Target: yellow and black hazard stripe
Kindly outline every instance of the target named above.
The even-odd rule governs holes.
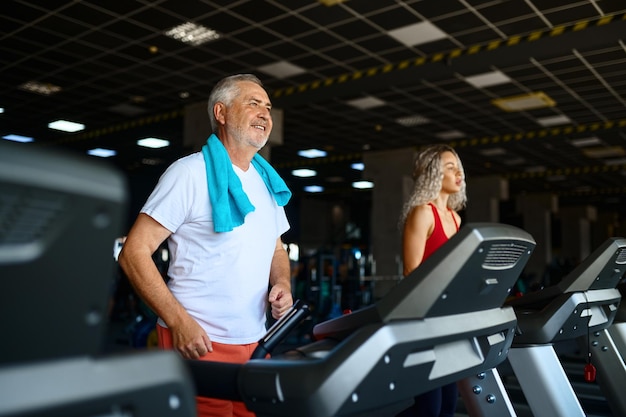
[[[546,37],[555,37],[570,32],[577,32],[592,27],[603,26],[618,20],[626,20],[626,14],[612,14],[567,25],[560,25],[547,30],[535,31],[525,35],[518,35],[503,39],[473,45],[466,48],[460,48],[445,52],[439,52],[426,56],[418,57],[412,60],[405,60],[401,62],[388,64],[324,79],[301,84],[297,86],[290,86],[273,90],[270,95],[274,98],[279,98],[335,85],[343,84],[350,81],[354,81],[364,78],[420,66],[430,63],[447,62],[459,57],[472,55],[486,51],[492,51],[504,47],[514,46],[524,42],[533,42]]]

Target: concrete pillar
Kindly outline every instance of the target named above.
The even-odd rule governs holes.
[[[500,221],[500,201],[509,199],[509,195],[508,180],[495,176],[487,176],[489,177],[469,178],[467,181],[467,190],[468,202],[465,211],[465,222],[491,222],[496,223]]]
[[[601,245],[604,241],[610,237],[626,237],[626,224],[619,221],[619,213],[615,211],[606,211],[602,212],[599,212],[594,225],[591,230],[591,243],[592,250]]]
[[[537,244],[533,254],[526,265],[525,273],[528,274],[532,284],[541,282],[547,265],[552,261],[552,227],[551,214],[558,210],[558,200],[556,196],[551,194],[522,194],[517,198],[518,210],[523,215],[523,229],[532,235]]]
[[[571,206],[559,208],[559,212],[561,221],[561,254],[563,258],[569,260],[573,265],[577,265],[591,253],[592,249],[591,230],[591,223],[596,221],[597,217],[597,211],[595,207],[591,206]]]
[[[186,150],[190,151],[199,151],[206,142],[211,133],[211,128],[208,113],[207,102],[203,101],[185,106],[184,121],[183,145]]]
[[[376,276],[397,276],[402,274],[402,263],[401,232],[399,222],[402,208],[411,191],[413,184],[411,175],[416,154],[414,148],[406,148],[387,151],[368,152],[363,155],[364,167],[363,177],[375,183],[372,193],[371,226],[371,252],[376,263]]]

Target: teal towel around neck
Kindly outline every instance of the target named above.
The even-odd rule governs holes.
[[[216,135],[212,134],[202,148],[203,157],[205,162],[209,196],[212,207],[214,230],[217,233],[230,231],[243,224],[246,215],[255,210],[242,188],[241,181],[234,171],[230,158],[225,148]],[[270,192],[279,206],[285,206],[291,197],[291,193],[284,181],[269,163],[259,154],[255,154],[252,163],[261,176]]]

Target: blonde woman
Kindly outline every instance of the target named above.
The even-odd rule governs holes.
[[[413,173],[415,184],[412,193],[404,207],[401,219],[403,234],[403,274],[406,276],[414,270],[437,249],[459,230],[461,221],[458,211],[464,208],[466,203],[466,188],[464,171],[459,157],[452,147],[445,145],[433,145],[422,150],[416,158]],[[458,395],[456,383],[453,383],[415,397],[415,404],[399,414],[398,417],[454,417]]]

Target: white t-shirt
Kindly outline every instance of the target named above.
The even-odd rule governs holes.
[[[214,232],[203,153],[194,153],[173,163],[164,173],[141,211],[152,217],[172,233],[168,240],[170,254],[169,279],[168,286],[175,297],[202,326],[213,341],[229,344],[245,344],[258,341],[265,333],[265,321],[270,267],[277,239],[290,228],[283,207],[278,206],[253,165],[245,172],[235,166],[232,167],[242,183],[243,188],[255,210],[246,216],[244,224],[229,232],[219,233]]]

